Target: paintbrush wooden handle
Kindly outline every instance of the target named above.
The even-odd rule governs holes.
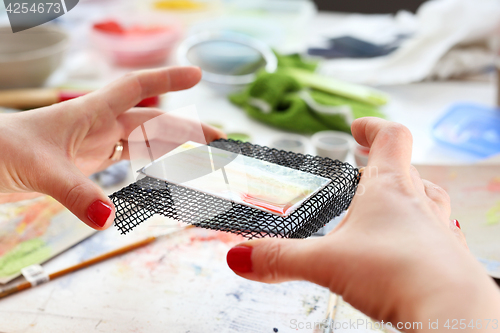
[[[83,262],[54,273],[49,274],[49,279],[47,282],[67,274],[92,265],[111,258],[128,252],[151,243],[157,239],[157,237],[150,237],[143,240],[123,247]],[[26,281],[15,285],[0,289],[0,298],[2,298],[23,290],[28,289],[32,287],[31,283]]]
[[[51,105],[59,101],[59,92],[57,89],[47,88],[41,89],[37,88],[35,89],[26,89],[4,90],[0,91],[0,106],[17,109],[31,109]]]
[[[128,245],[110,252],[104,254],[78,264],[67,268],[57,272],[49,274],[50,281],[64,275],[92,265],[111,258],[128,252],[151,243],[157,239],[156,237],[150,237],[143,240],[133,244]]]
[[[47,282],[49,281],[92,265],[128,252],[141,247],[149,244],[153,242],[160,237],[169,236],[186,229],[194,228],[193,224],[178,230],[162,235],[149,237],[145,239],[101,255],[75,265],[54,273],[48,275],[49,278]],[[30,282],[22,282],[12,286],[10,286],[0,289],[0,298],[2,298],[20,291],[31,288],[32,286]]]
[[[22,283],[11,286],[4,288],[0,289],[0,298],[2,298],[10,295],[23,290],[31,288],[31,283],[29,282],[22,282]]]

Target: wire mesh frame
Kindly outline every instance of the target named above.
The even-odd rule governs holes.
[[[306,201],[296,210],[287,217],[282,217],[181,186],[148,177],[143,178],[128,186],[114,193],[110,197],[116,208],[115,224],[121,233],[125,234],[155,214],[160,214],[199,227],[238,234],[250,239],[268,236],[288,238],[307,238],[349,207],[359,182],[359,170],[347,163],[322,157],[299,154],[239,141],[221,139],[211,143],[210,146],[229,151],[328,178],[332,180],[327,186]],[[175,205],[176,202],[183,205]]]

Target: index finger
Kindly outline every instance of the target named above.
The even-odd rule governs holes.
[[[398,173],[405,172],[409,172],[411,160],[412,146],[412,136],[408,128],[398,123],[387,121],[379,118],[369,117],[356,119],[352,124],[351,131],[358,144],[370,148],[368,166],[376,166],[380,172],[394,172]]]
[[[111,110],[116,116],[137,105],[140,101],[146,98],[159,95],[171,91],[176,91],[190,88],[199,82],[201,78],[201,70],[196,67],[167,67],[159,69],[138,71],[129,73],[103,88],[86,95],[84,97],[89,105],[105,103],[107,109]]]

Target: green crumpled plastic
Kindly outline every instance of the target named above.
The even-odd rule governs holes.
[[[232,94],[229,98],[231,102],[243,108],[250,117],[280,129],[307,134],[325,130],[337,130],[350,133],[350,125],[342,115],[328,114],[315,111],[297,94],[305,89],[317,103],[329,106],[339,106],[348,105],[351,109],[354,118],[369,116],[384,117],[376,106],[370,105],[343,97],[304,87],[293,77],[279,71],[274,73],[260,72],[253,83],[248,86],[244,91]],[[255,106],[254,100],[264,101],[268,109],[263,111],[262,107]]]

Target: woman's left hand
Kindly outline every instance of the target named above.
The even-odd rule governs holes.
[[[214,128],[184,119],[171,116],[157,109],[147,108],[133,108],[142,99],[172,91],[187,89],[199,82],[201,75],[199,68],[189,67],[172,67],[162,69],[133,72],[99,90],[79,98],[28,112],[0,116],[0,192],[15,194],[33,192],[48,194],[60,202],[84,222],[93,228],[100,230],[110,226],[114,218],[114,206],[101,189],[87,177],[92,174],[106,168],[115,162],[110,159],[116,145],[121,139],[124,147],[121,159],[128,159],[129,135],[135,128],[156,117],[161,116],[162,132],[158,137],[149,139],[161,141],[162,146],[174,146],[184,142],[177,142],[180,134],[183,140],[204,141],[208,142],[224,137],[223,133]]]

